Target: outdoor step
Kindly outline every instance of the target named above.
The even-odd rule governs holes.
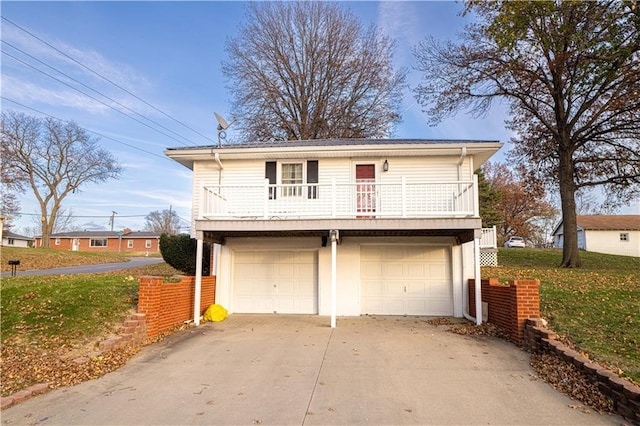
[[[111,350],[117,347],[122,339],[122,337],[120,336],[116,336],[111,338],[110,338],[100,342],[99,346],[100,350],[105,351]]]
[[[119,331],[119,334],[131,334],[135,333],[139,326],[128,326],[124,325],[126,326],[121,327]]]

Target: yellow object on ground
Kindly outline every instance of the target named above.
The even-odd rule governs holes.
[[[222,305],[216,304],[211,304],[205,312],[203,316],[203,321],[207,321],[218,322],[222,321],[227,318],[228,312]]]

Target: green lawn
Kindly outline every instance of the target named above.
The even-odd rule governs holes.
[[[4,279],[2,284],[1,329],[3,340],[9,340],[18,335],[31,341],[37,341],[39,346],[71,345],[77,342],[83,342],[102,333],[106,333],[123,321],[127,311],[133,307],[138,285],[136,278],[120,275],[76,275],[74,276],[50,276],[20,277]]]
[[[20,260],[19,270],[45,269],[70,266],[117,262],[126,262],[131,253],[125,254],[105,252],[76,252],[50,249],[36,248],[2,247],[0,250],[0,270],[3,272],[11,270],[7,260],[16,259]]]
[[[581,252],[583,267],[576,269],[565,269],[556,267],[561,263],[562,251],[551,249],[500,249],[498,256],[499,267],[486,267],[481,270],[483,278],[496,277],[503,282],[513,279],[540,279],[541,315],[549,321],[549,327],[571,341],[592,359],[612,368],[622,370],[622,374],[640,383],[640,258]]]

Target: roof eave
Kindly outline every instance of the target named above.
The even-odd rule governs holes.
[[[494,154],[502,147],[503,143],[496,141],[463,141],[437,142],[421,142],[417,141],[412,143],[386,143],[347,145],[306,145],[251,147],[225,147],[221,148],[211,147],[169,148],[163,153],[175,161],[192,170],[194,161],[209,161],[217,154],[220,160],[239,159],[265,159],[288,158],[321,158],[360,157],[382,156],[387,157],[433,155],[460,155],[464,147],[466,155],[475,157],[474,166],[478,167]]]

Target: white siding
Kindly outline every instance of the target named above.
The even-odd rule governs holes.
[[[473,173],[472,157],[466,157],[459,166],[460,157],[448,156],[421,157],[373,157],[351,158],[318,158],[318,185],[330,185],[334,179],[337,185],[354,183],[355,179],[355,165],[360,164],[374,164],[376,168],[376,180],[384,186],[380,188],[381,199],[385,199],[389,203],[398,203],[399,192],[398,187],[404,176],[407,184],[451,182],[462,180],[471,181]],[[194,163],[193,198],[193,206],[192,219],[196,219],[200,212],[203,186],[219,185],[246,186],[260,186],[265,184],[265,159],[254,160],[222,160],[223,171],[219,171],[217,163],[213,161],[198,161]],[[446,200],[440,194],[439,197],[448,202],[458,193],[464,190],[462,186],[459,190],[447,188],[451,193]],[[267,161],[288,162],[306,161],[305,159],[273,159]],[[385,159],[389,165],[389,171],[383,172],[383,166]],[[427,194],[421,187],[413,187],[421,194]],[[408,190],[409,197],[413,194]],[[449,206],[442,206],[445,210]],[[278,167],[278,176],[281,168]],[[253,194],[249,199],[254,199]]]
[[[610,230],[586,230],[586,251],[629,256],[640,257],[640,231]],[[628,241],[620,241],[620,233],[628,234]]]
[[[388,172],[380,172],[380,183],[399,183],[404,175],[407,179],[407,183],[428,182],[458,181],[458,174],[457,159],[452,157],[430,157],[406,158],[388,158],[389,168]],[[381,171],[383,159],[378,168]]]

